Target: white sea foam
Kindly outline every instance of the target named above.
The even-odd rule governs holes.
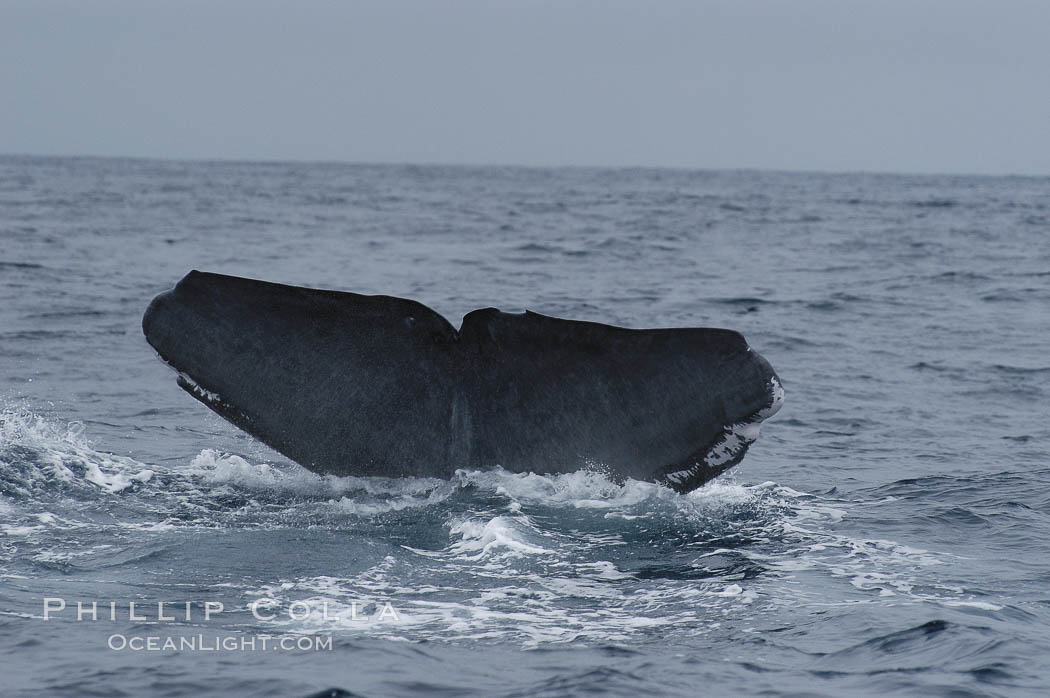
[[[630,480],[623,484],[614,483],[603,473],[592,471],[581,471],[551,475],[540,475],[533,473],[514,473],[498,468],[486,470],[460,470],[455,473],[456,481],[462,486],[475,486],[491,490],[516,502],[528,504],[564,505],[576,508],[601,509],[628,506],[639,503],[654,495],[655,491],[667,489],[653,483]]]
[[[238,455],[205,449],[192,460],[186,472],[200,478],[203,483],[210,486],[222,486],[327,497],[341,512],[358,515],[374,515],[392,511],[429,506],[441,502],[455,491],[455,484],[436,478],[395,478],[318,475],[295,465],[279,467],[268,463],[253,463]]]
[[[60,427],[38,415],[24,411],[5,411],[0,414],[0,454],[12,447],[17,447],[23,453],[32,454],[32,462],[22,464],[28,468],[21,480],[16,486],[20,489],[31,488],[49,480],[80,486],[86,483],[110,494],[122,492],[134,484],[148,482],[155,472],[133,459],[94,450],[89,441],[83,438],[83,425],[75,421]]]
[[[498,516],[486,521],[468,517],[451,525],[451,534],[461,536],[460,540],[449,548],[449,552],[470,559],[479,559],[492,553],[537,555],[552,552],[528,540],[528,529],[535,529],[525,516],[514,517]]]
[[[338,514],[381,517],[374,531],[382,538],[382,514],[449,506],[444,526],[448,541],[436,548],[403,547],[370,569],[344,578],[293,578],[266,590],[285,602],[304,597],[347,609],[354,602],[377,605],[392,599],[400,615],[399,622],[339,625],[339,632],[367,632],[393,638],[517,639],[529,645],[585,639],[616,643],[653,630],[681,633],[710,633],[715,618],[727,621],[751,607],[916,602],[993,612],[1002,606],[974,598],[966,589],[926,583],[922,570],[947,563],[944,555],[883,539],[864,539],[835,532],[850,517],[850,502],[812,495],[769,482],[748,486],[720,478],[684,496],[647,481],[614,482],[601,473],[584,471],[556,475],[462,470],[451,479],[322,477],[290,464],[271,464],[206,448],[185,465],[165,468],[94,451],[75,428],[59,429],[30,414],[0,425],[1,446],[15,445],[30,458],[29,478],[108,496],[119,493],[138,498],[135,518],[109,523],[115,535],[172,534],[187,526],[236,526],[242,515],[250,526],[349,525]],[[85,526],[60,510],[28,511],[9,506],[0,510],[0,538],[6,546],[39,545],[64,529]],[[665,536],[679,539],[667,548],[668,562],[647,568],[629,554],[641,536],[658,549]],[[67,562],[84,553],[81,549],[50,544],[31,553],[38,562]],[[698,549],[693,559],[681,559],[682,540],[747,539],[746,545]],[[810,596],[793,581],[808,574],[842,582],[837,586],[820,581],[821,594]],[[761,574],[756,580],[739,576],[737,559],[749,560]],[[313,618],[299,623],[286,621],[289,630],[307,629],[326,620]]]
[[[417,567],[389,556],[362,574],[346,580],[327,576],[302,578],[249,591],[249,597],[274,599],[283,608],[298,599],[311,609],[309,617],[294,619],[278,615],[273,622],[287,632],[326,630],[348,633],[378,634],[391,639],[419,639],[423,638],[519,640],[527,646],[577,641],[628,642],[634,635],[662,628],[704,633],[710,631],[714,625],[698,622],[698,611],[723,615],[733,607],[744,609],[756,598],[754,592],[735,584],[725,588],[703,584],[682,589],[677,585],[659,582],[640,585],[628,575],[610,574],[611,568],[601,564],[602,574],[588,578],[576,574],[584,568],[596,569],[593,563],[544,574],[509,566],[482,565],[488,585],[475,591],[462,587],[462,577],[444,575],[435,568],[426,571],[452,583],[413,584],[403,578],[407,569]],[[397,610],[398,618],[387,622],[376,622],[375,611],[388,603]]]
[[[394,495],[387,499],[369,499],[361,496],[351,497],[343,496],[335,503],[339,508],[347,513],[359,515],[375,515],[393,511],[432,506],[448,498],[453,493],[453,488],[446,485],[438,487],[422,492],[416,492]]]
[[[250,463],[241,456],[220,452],[213,449],[205,449],[191,460],[187,472],[199,476],[203,482],[213,485],[233,483],[253,487],[269,487],[294,485],[298,484],[295,475],[283,472],[268,463]]]
[[[940,602],[945,606],[954,607],[967,607],[989,611],[999,611],[1005,608],[1001,605],[987,602],[963,600],[945,600]]]

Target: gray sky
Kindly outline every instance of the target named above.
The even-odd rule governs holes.
[[[719,168],[1050,174],[1050,3],[1045,0],[796,0],[594,1],[379,1],[149,0],[53,2],[48,0],[0,0],[0,152],[214,158],[577,165],[640,165]]]

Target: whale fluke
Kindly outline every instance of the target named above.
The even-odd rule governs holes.
[[[310,470],[333,475],[449,476],[457,469],[499,465],[513,472],[559,473],[597,466],[618,477],[662,482],[685,493],[737,464],[758,433],[758,424],[779,409],[783,393],[774,370],[735,330],[694,328],[639,330],[487,308],[467,313],[458,330],[433,310],[413,300],[296,287],[192,270],[172,290],[155,297],[142,318],[148,343],[179,373],[178,384],[224,418]]]

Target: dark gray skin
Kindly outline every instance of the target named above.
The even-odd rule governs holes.
[[[778,380],[770,365],[733,330],[693,328],[636,330],[549,317],[530,312],[511,314],[490,308],[469,312],[458,331],[444,318],[418,302],[399,298],[307,289],[192,270],[174,289],[155,297],[143,317],[143,333],[162,358],[180,373],[179,384],[218,414],[306,468],[322,474],[449,477],[456,469],[499,465],[513,472],[562,473],[593,466],[616,477],[663,482],[686,493],[738,463],[747,447],[712,460],[712,449],[724,441],[727,427],[758,421],[779,407]]]

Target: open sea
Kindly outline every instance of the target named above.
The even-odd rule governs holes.
[[[715,171],[206,162],[0,156],[0,694],[7,696],[303,696],[332,687],[361,696],[788,695],[1039,696],[1050,686],[1050,178],[821,174]],[[143,338],[139,321],[149,301],[193,268],[308,286],[409,297],[427,304],[453,321],[485,305],[634,327],[701,326],[735,328],[775,366],[787,402],[737,468],[687,496],[644,482],[615,483],[590,471],[556,476],[462,469],[451,480],[320,477],[290,462],[221,420],[183,391]]]

